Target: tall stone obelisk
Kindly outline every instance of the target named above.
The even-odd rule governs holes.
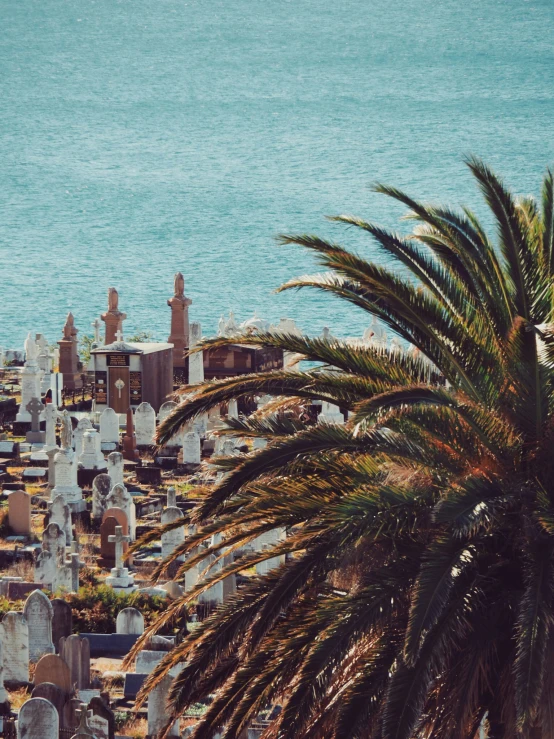
[[[187,365],[184,355],[189,346],[189,323],[188,308],[192,304],[192,300],[184,296],[184,279],[182,273],[179,272],[174,275],[174,296],[166,302],[171,307],[171,332],[167,342],[174,344],[173,355],[173,364],[174,368],[183,368]]]
[[[78,350],[77,330],[74,324],[74,317],[70,311],[67,316],[63,331],[63,338],[58,342],[60,355],[59,364],[59,371],[63,378],[63,386],[68,389],[73,390],[82,388],[82,372]]]
[[[118,307],[118,291],[113,286],[108,289],[108,310],[101,315],[101,320],[105,322],[105,344],[107,345],[116,341],[116,334],[119,332],[123,333],[123,321],[127,318],[126,314],[120,311]]]

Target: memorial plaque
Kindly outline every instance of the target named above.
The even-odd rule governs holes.
[[[95,374],[95,399],[98,404],[107,404],[107,371],[97,371]]]
[[[128,367],[130,364],[130,354],[107,354],[107,366],[112,367]]]
[[[130,388],[131,402],[133,405],[142,403],[142,372],[130,372]]]

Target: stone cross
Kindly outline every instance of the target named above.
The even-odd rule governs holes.
[[[34,432],[40,432],[40,415],[44,410],[44,406],[40,400],[36,397],[33,397],[30,402],[26,406],[26,410],[30,413],[31,417],[31,430]]]
[[[116,341],[119,342],[123,341],[123,333],[120,328],[118,331],[116,331],[115,336]]]
[[[122,569],[124,564],[124,553],[123,551],[125,542],[131,542],[131,537],[123,534],[123,528],[120,526],[115,526],[115,535],[108,536],[108,543],[115,543],[115,569]]]
[[[88,710],[87,704],[83,703],[81,708],[76,710],[75,713],[80,722],[75,733],[79,734],[88,735],[92,738],[94,736],[88,723],[89,718],[92,718],[93,712]]]
[[[90,325],[94,328],[95,337],[95,341],[96,343],[100,343],[100,334],[101,322],[99,318],[96,318],[94,322]]]

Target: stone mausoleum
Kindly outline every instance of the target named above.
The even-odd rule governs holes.
[[[143,401],[148,403],[157,411],[173,391],[173,343],[139,343],[118,340],[91,350],[91,362],[88,368],[94,372],[95,410],[100,412],[108,407],[121,414],[126,413],[129,407],[136,409]]]

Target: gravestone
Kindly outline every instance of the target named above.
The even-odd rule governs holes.
[[[91,422],[88,418],[81,418],[78,423],[73,435],[74,444],[74,448],[76,456],[79,457],[83,450],[83,439],[85,431],[94,429]]]
[[[49,505],[49,523],[57,523],[65,534],[66,538],[66,545],[70,546],[73,539],[72,528],[72,520],[71,511],[63,496],[58,494]]]
[[[58,495],[62,495],[65,500],[76,511],[83,502],[81,489],[77,483],[77,464],[74,452],[68,448],[63,448],[54,455],[54,467],[55,485],[52,491],[52,500]]]
[[[131,407],[129,407],[127,411],[127,415],[126,432],[123,438],[123,453],[124,459],[131,461],[137,461],[139,458],[139,454],[136,445],[136,436],[134,431],[133,414]]]
[[[93,712],[91,716],[89,713],[89,724],[97,739],[114,739],[115,735],[115,718],[114,713],[104,702],[101,697],[93,697],[88,704],[89,712]]]
[[[124,459],[122,454],[118,452],[113,452],[108,455],[107,462],[107,474],[110,476],[113,486],[119,484],[124,485]]]
[[[167,676],[153,689],[149,692],[147,704],[148,735],[152,737],[157,736],[165,726],[168,717],[167,700],[174,678],[178,672],[179,668],[173,668]],[[166,736],[171,737],[180,737],[180,722],[178,718]]]
[[[29,401],[25,407],[31,418],[31,430],[26,433],[26,442],[33,444],[41,444],[45,442],[45,432],[40,430],[40,419],[44,412],[45,407],[37,396]]]
[[[194,385],[204,383],[204,374],[203,351],[199,351],[189,355],[188,359],[189,363],[189,368],[188,375],[189,385]],[[189,346],[191,350],[201,341],[202,331],[200,322],[190,322]]]
[[[53,609],[48,597],[40,590],[35,590],[28,596],[23,609],[23,615],[27,621],[28,627],[29,649],[29,657],[31,661],[36,662],[45,654],[51,654],[55,652],[55,649],[52,637],[52,631]]]
[[[127,517],[129,528],[129,533],[132,542],[135,540],[136,528],[136,509],[132,497],[123,484],[115,484],[105,501],[109,508],[119,508],[123,510]]]
[[[52,634],[52,639],[57,651],[59,646],[59,640],[63,637],[71,636],[73,623],[72,618],[72,610],[70,605],[63,599],[57,598],[50,601],[53,609]]]
[[[3,645],[4,671],[4,681],[28,682],[29,678],[29,632],[27,622],[23,614],[11,611],[5,614],[0,626],[0,640]]]
[[[18,735],[19,739],[58,739],[59,733],[59,720],[58,713],[54,705],[44,698],[30,698],[20,709],[18,720]]]
[[[184,526],[179,526],[161,534],[162,550],[162,557],[164,559],[172,554],[174,550],[178,548],[184,541],[185,535],[184,530]],[[166,525],[179,520],[183,518],[183,513],[178,507],[168,507],[161,513],[161,522],[162,526]]]
[[[135,608],[129,607],[119,611],[116,621],[116,633],[121,634],[142,634],[144,631],[144,616]]]
[[[42,656],[36,666],[34,680],[35,686],[44,683],[52,683],[66,693],[70,692],[72,688],[70,677],[70,671],[68,665],[60,656],[50,654]]]
[[[31,496],[23,491],[14,491],[8,495],[8,518],[10,528],[14,534],[28,535],[31,531]]]
[[[21,390],[21,401],[16,418],[16,422],[31,422],[31,415],[27,409],[27,405],[33,398],[40,399],[40,385],[42,373],[38,365],[38,357],[34,340],[29,332],[29,334],[25,342],[26,359],[24,367],[20,374]]]
[[[119,416],[113,409],[108,407],[101,413],[100,420],[100,435],[101,443],[119,443]]]
[[[90,645],[88,639],[82,639],[79,635],[73,634],[66,638],[62,637],[59,643],[59,647],[60,655],[69,668],[71,686],[80,689],[88,689],[90,686]]]
[[[5,676],[4,663],[4,647],[0,638],[0,714],[3,715],[5,714],[5,709],[9,709],[9,698],[8,693],[4,685]]]
[[[94,478],[92,485],[92,516],[93,520],[101,520],[105,511],[108,507],[106,499],[110,492],[113,485],[110,475],[103,473],[101,473]]]
[[[67,693],[60,689],[58,686],[48,682],[44,682],[34,686],[32,693],[32,698],[42,698],[48,700],[56,709],[61,727],[63,725],[63,713],[65,704],[67,700]]]
[[[201,443],[199,434],[194,431],[184,434],[183,449],[183,464],[199,465],[201,461]]]
[[[135,411],[134,421],[136,441],[138,446],[149,446],[153,444],[156,431],[156,414],[154,409],[148,402],[142,402]]]
[[[66,536],[57,523],[50,523],[43,532],[42,541],[42,549],[36,560],[34,581],[43,584],[53,591],[59,588],[71,589],[71,570],[67,565],[65,557],[66,545]]]
[[[335,424],[345,424],[344,416],[338,406],[327,401],[322,401],[322,409],[318,417],[318,423]]]
[[[45,449],[50,449],[57,446],[56,433],[56,426],[58,415],[58,409],[54,403],[50,403],[46,405],[44,413],[45,417]]]
[[[124,566],[124,544],[130,541],[130,536],[123,535],[123,530],[121,526],[116,526],[114,535],[109,537],[109,542],[115,544],[115,567],[110,571],[110,576],[106,578],[106,584],[111,586],[116,592],[125,593],[131,593],[138,589],[134,582],[134,578]]]
[[[107,469],[107,464],[101,449],[100,434],[94,429],[89,429],[84,432],[82,439],[82,451],[78,458],[79,464],[83,469],[103,471]]]
[[[167,488],[166,506],[167,508],[176,507],[176,491],[175,487],[171,486]]]
[[[97,563],[102,567],[111,568],[115,565],[115,545],[109,540],[115,533],[115,528],[119,525],[117,519],[112,516],[105,516],[100,527],[100,535],[101,539],[100,552],[100,558]]]
[[[171,401],[167,401],[161,405],[158,414],[158,420],[160,425],[178,406],[178,403]],[[166,445],[167,446],[182,446],[183,440],[183,430],[178,431]]]

